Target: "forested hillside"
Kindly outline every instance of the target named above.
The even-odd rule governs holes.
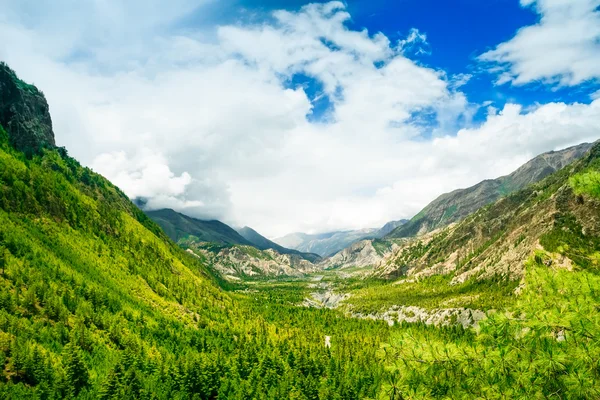
[[[296,312],[288,303],[274,303],[268,311],[259,299],[224,293],[217,284],[221,279],[212,273],[196,258],[180,249],[118,189],[102,177],[79,165],[65,150],[42,145],[26,155],[10,146],[8,133],[0,128],[0,361],[0,398],[101,398],[105,399],[144,398],[233,398],[360,398],[376,396],[384,370],[375,360],[380,338],[386,335],[382,323],[340,320],[330,312],[311,310],[307,325],[307,311]],[[335,337],[330,348],[323,345],[325,332]]]
[[[183,241],[209,242],[229,245],[234,244],[251,245],[251,243],[243,237],[235,230],[222,222],[215,220],[201,220],[182,214],[170,209],[162,209],[158,210],[146,211],[146,214],[162,228],[167,235],[176,243]]]

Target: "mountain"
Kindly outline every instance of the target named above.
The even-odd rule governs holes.
[[[329,313],[294,307],[297,299],[278,292],[225,292],[230,286],[197,255],[190,254],[171,241],[158,225],[132,203],[121,190],[68,155],[65,149],[54,147],[54,135],[45,111],[49,110],[42,93],[31,87],[36,99],[24,95],[8,96],[3,92],[24,84],[0,65],[0,109],[16,113],[7,120],[22,127],[9,132],[0,125],[0,399],[74,399],[188,399],[318,398],[321,392],[328,398],[373,398],[380,392],[385,370],[376,360],[380,347],[381,325],[348,319]],[[333,347],[323,345],[324,335],[332,335]]]
[[[206,243],[190,241],[180,243],[190,253],[201,259],[204,263],[220,273],[227,281],[252,280],[262,280],[275,277],[299,277],[309,273],[320,271],[321,268],[304,258],[299,254],[282,253],[270,248],[262,250],[250,245],[217,245],[213,243]]]
[[[390,240],[372,239],[358,241],[343,249],[330,257],[323,260],[319,265],[322,269],[332,269],[336,268],[342,270],[352,268],[359,268],[363,269],[367,267],[374,268],[381,263],[384,257],[397,247],[396,243]]]
[[[284,247],[298,250],[299,247],[303,246],[307,243],[314,240],[325,240],[340,232],[330,232],[318,234],[309,234],[298,232],[296,232],[274,239],[274,242]]]
[[[360,230],[338,231],[320,234],[293,233],[274,240],[277,243],[283,246],[291,248],[302,252],[315,253],[323,257],[328,257],[345,248],[355,242],[371,236],[376,235],[377,229],[362,229]]]
[[[544,262],[553,268],[573,269],[576,265],[597,273],[600,269],[600,142],[590,147],[590,145],[579,146],[559,152],[542,155],[542,159],[561,155],[565,164],[575,155],[579,155],[582,148],[590,149],[581,159],[550,175],[541,181],[500,199],[463,219],[459,223],[405,242],[387,255],[377,267],[376,274],[383,276],[410,276],[417,278],[438,274],[453,274],[452,283],[459,283],[474,279],[479,280],[500,276],[510,279],[519,279],[523,277],[527,260],[538,250],[545,250],[548,258]],[[530,168],[531,162],[523,167]],[[533,161],[539,163],[540,157]]]
[[[592,144],[585,143],[562,150],[547,152],[536,157],[525,164],[509,175],[491,180],[486,180],[466,189],[459,189],[449,193],[443,194],[429,204],[408,222],[394,229],[388,236],[392,238],[408,237],[426,233],[458,221],[482,207],[495,201],[502,197],[519,190],[532,183],[538,182],[547,176],[580,158],[591,148]]]
[[[263,250],[271,249],[274,250],[280,254],[288,254],[300,256],[304,259],[313,263],[317,261],[321,258],[319,255],[312,253],[304,253],[297,250],[286,248],[266,238],[250,227],[245,227],[238,230],[238,233],[258,249]]]
[[[402,220],[388,222],[381,229],[367,229],[344,231],[339,231],[317,234],[309,234],[297,232],[279,238],[273,239],[276,243],[282,246],[304,252],[316,253],[322,257],[329,257],[361,240],[370,239],[382,238],[398,227],[409,221],[404,219]]]
[[[145,213],[161,227],[164,231],[173,241],[178,242],[191,238],[198,242],[209,242],[223,244],[231,244],[252,245],[249,241],[242,236],[235,230],[222,222],[215,220],[201,220],[187,216],[170,209],[160,209],[162,210],[148,211]]]
[[[405,219],[400,219],[402,220],[395,221],[391,221],[387,223],[374,234],[375,239],[376,238],[381,238],[387,235],[400,226],[401,226],[409,222],[409,220]]]

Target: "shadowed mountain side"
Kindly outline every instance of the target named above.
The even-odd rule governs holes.
[[[222,222],[215,220],[206,221],[193,218],[177,212],[171,209],[161,209],[163,210],[147,211],[146,214],[160,226],[170,238],[176,242],[193,237],[194,240],[200,242],[209,242],[232,245],[234,244],[251,245],[251,243],[243,237],[235,230]]]

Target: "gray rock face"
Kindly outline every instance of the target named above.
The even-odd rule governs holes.
[[[0,62],[0,123],[8,133],[11,145],[17,149],[26,153],[34,153],[45,147],[55,147],[55,140],[48,104],[43,94],[37,88],[22,81],[16,75],[6,64]]]
[[[311,298],[306,298],[303,304],[308,307],[321,308],[325,308],[334,309],[338,307],[342,301],[346,300],[350,295],[343,293],[337,293],[331,290],[327,290],[323,292],[317,292],[311,293]]]
[[[377,266],[382,260],[385,253],[379,254],[373,245],[373,240],[364,240],[355,243],[346,248],[329,258],[321,262],[319,266],[325,269],[337,268],[342,269],[354,267]],[[389,252],[394,248],[390,247]]]

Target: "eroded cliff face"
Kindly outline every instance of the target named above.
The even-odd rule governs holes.
[[[14,72],[5,63],[0,63],[0,123],[8,133],[10,142],[13,147],[28,154],[34,153],[45,147],[55,147],[55,140],[48,104],[43,93],[34,86],[26,83],[18,78]]]

